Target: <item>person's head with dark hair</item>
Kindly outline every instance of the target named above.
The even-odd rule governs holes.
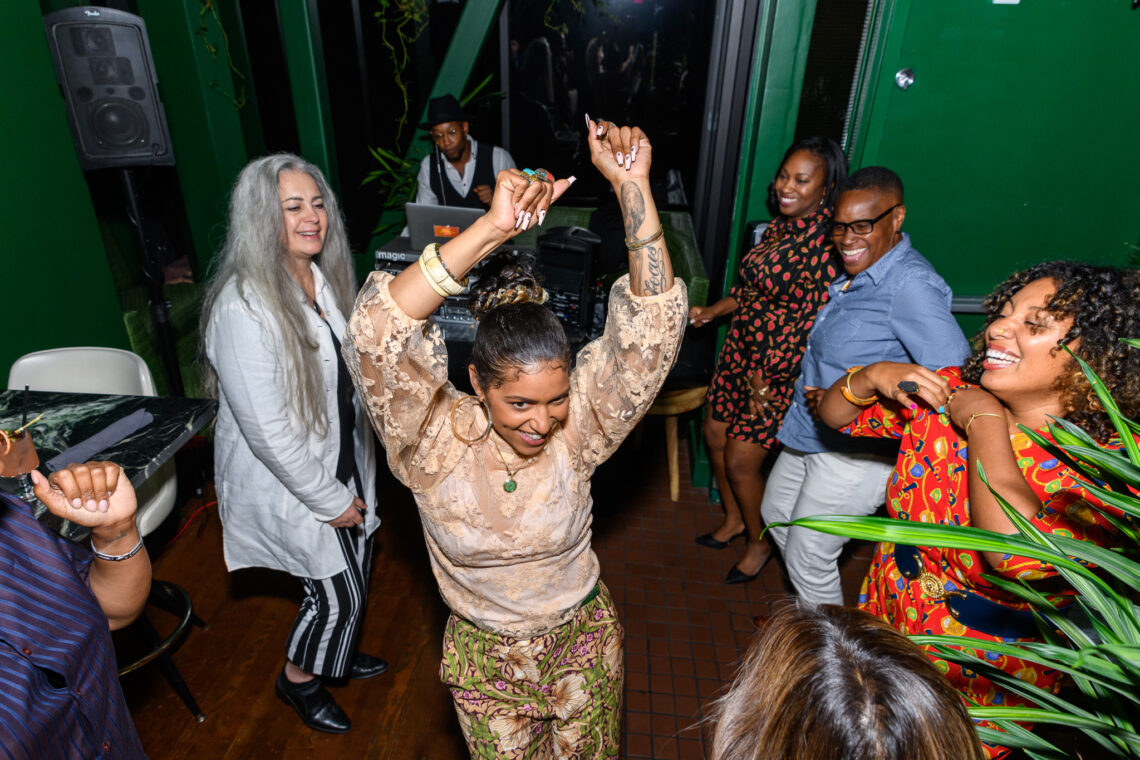
[[[832,239],[839,251],[846,271],[851,278],[867,269],[884,256],[903,239],[901,230],[906,214],[901,177],[891,170],[880,166],[860,168],[841,183],[833,220]]]
[[[974,340],[974,353],[964,366],[963,374],[966,380],[979,383],[1007,405],[1043,402],[1060,406],[1061,416],[1081,426],[1103,443],[1115,433],[1110,419],[1077,362],[1061,346],[1065,346],[1090,365],[1113,396],[1124,416],[1134,419],[1140,416],[1140,350],[1121,342],[1121,338],[1140,338],[1140,271],[1060,260],[1041,263],[1007,277],[985,300],[986,324]]]
[[[847,177],[847,160],[840,147],[830,138],[814,136],[799,140],[789,147],[782,158],[780,166],[768,189],[768,204],[772,213],[793,219],[798,219],[816,211],[834,208],[840,185]]]
[[[479,271],[479,280],[472,286],[471,307],[478,321],[469,368],[470,379],[477,396],[486,404],[492,424],[501,437],[522,455],[533,455],[543,447],[554,427],[564,422],[569,411],[569,374],[571,363],[570,348],[563,326],[551,309],[542,305],[547,297],[537,275],[533,257],[501,253],[486,260]]]
[[[781,607],[750,646],[731,689],[714,707],[715,728],[710,757],[714,760],[979,760],[986,757],[960,695],[918,647],[878,618],[856,609],[839,606],[802,604]]]

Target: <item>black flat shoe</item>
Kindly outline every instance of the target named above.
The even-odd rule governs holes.
[[[382,674],[388,670],[389,666],[385,660],[363,653],[357,652],[353,657],[348,674],[349,678],[358,680],[371,678]]]
[[[734,540],[745,536],[747,531],[743,531],[731,537],[726,541],[722,541],[714,537],[712,533],[708,533],[698,536],[694,539],[697,544],[709,548],[720,550],[724,549]]]
[[[289,682],[282,670],[277,678],[275,688],[278,697],[297,712],[304,724],[315,730],[329,733],[340,734],[347,733],[351,728],[351,721],[317,678],[301,684]]]

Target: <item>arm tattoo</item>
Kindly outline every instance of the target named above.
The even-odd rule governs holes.
[[[654,245],[647,246],[645,257],[639,257],[640,262],[643,258],[647,274],[644,279],[643,286],[644,293],[648,295],[659,294],[665,291],[665,282],[664,261],[665,249]]]
[[[627,238],[633,238],[645,219],[645,206],[642,193],[637,184],[631,181],[626,181],[621,188],[621,205],[623,212],[626,234]]]

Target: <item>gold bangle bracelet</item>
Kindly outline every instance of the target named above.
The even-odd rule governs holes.
[[[659,227],[658,231],[649,237],[642,239],[631,238],[626,240],[625,243],[628,250],[632,251],[644,248],[655,242],[663,237],[664,233],[663,227]]]
[[[850,380],[853,375],[865,368],[861,365],[852,367],[847,370],[845,383],[841,388],[842,395],[850,403],[857,406],[864,407],[869,406],[877,402],[879,398],[877,394],[864,398],[856,396],[850,387]]]
[[[445,290],[434,280],[429,272],[422,256],[418,260],[418,266],[425,279],[433,291],[442,298],[446,299],[450,294]]]
[[[968,439],[970,432],[970,427],[976,418],[984,416],[988,416],[1000,418],[1004,420],[1005,416],[1002,414],[987,412],[978,412],[980,413],[975,413],[970,416],[964,427],[964,431]]]
[[[452,277],[439,255],[438,245],[433,243],[425,247],[419,259],[421,270],[427,279],[437,287],[432,287],[438,293],[442,290],[444,296],[461,294],[466,286],[466,280],[461,282]]]

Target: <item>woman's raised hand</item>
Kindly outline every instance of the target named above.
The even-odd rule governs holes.
[[[557,180],[545,170],[528,170],[508,169],[498,173],[488,216],[494,227],[508,239],[544,221],[549,206],[563,194],[575,180],[575,178]]]
[[[891,399],[907,407],[913,408],[915,397],[919,398],[932,408],[938,411],[944,407],[950,395],[950,386],[947,380],[933,371],[916,364],[889,362],[884,361],[871,364],[861,371],[874,387],[874,393],[882,399]],[[855,374],[850,380],[854,382]]]
[[[648,178],[652,159],[652,148],[647,136],[636,126],[628,126],[620,127],[613,122],[602,120],[595,122],[586,115],[587,136],[592,162],[602,175],[612,183],[619,183],[627,179]]]

